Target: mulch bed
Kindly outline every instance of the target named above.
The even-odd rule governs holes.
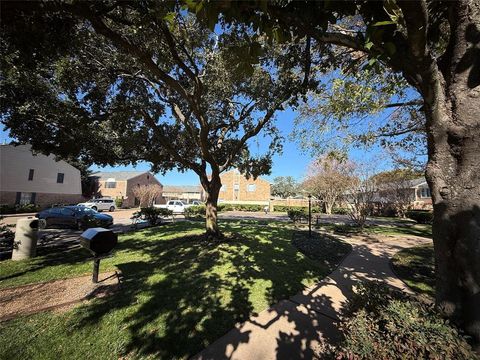
[[[91,275],[79,277],[26,285],[4,289],[0,289],[0,322],[9,320],[19,317],[45,311],[66,311],[72,308],[79,303],[95,298],[104,297],[110,295],[120,288],[120,275],[116,272],[106,272],[99,275],[99,283],[93,284],[91,280]]]
[[[293,236],[292,243],[298,250],[311,259],[314,260],[320,261],[331,268],[336,267],[347,254],[349,254],[352,248],[351,245],[332,236],[327,234],[312,232],[310,239],[307,231],[296,231]]]

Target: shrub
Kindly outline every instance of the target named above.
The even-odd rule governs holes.
[[[308,205],[307,207],[301,206],[290,206],[278,205],[274,205],[274,211],[277,212],[287,212],[290,210],[302,210],[306,212],[304,213],[308,213]],[[312,206],[312,213],[323,213],[323,209],[319,206]]]
[[[184,214],[186,218],[198,218],[203,217],[205,216],[206,208],[204,205],[199,205],[197,206],[192,206],[185,209],[185,214]]]
[[[287,211],[291,209],[294,207],[282,205],[274,205],[273,210],[273,211],[278,212],[289,212]]]
[[[167,216],[172,216],[173,212],[170,210],[163,208],[147,207],[145,207],[140,210],[139,214],[145,218],[149,223],[151,226],[155,225],[160,221],[162,217]]]
[[[304,208],[295,209],[291,208],[293,209],[289,209],[287,212],[288,217],[294,222],[307,218],[308,215]]]
[[[262,211],[264,206],[263,205],[251,204],[219,204],[217,207],[217,211],[244,211],[251,212]]]
[[[14,238],[14,234],[7,225],[1,224],[0,225],[0,260],[2,260],[10,257],[10,253],[9,253],[13,248]],[[3,218],[2,215],[1,217],[0,215],[0,222]]]
[[[115,204],[117,208],[121,208],[123,205],[123,198],[117,198],[119,197],[115,198]]]
[[[411,219],[416,221],[417,223],[424,224],[431,224],[433,221],[433,212],[429,211],[419,210],[412,210],[406,212],[406,216]]]
[[[340,208],[333,208],[332,210],[332,214],[343,215],[347,215],[349,214],[349,210],[347,208],[343,208],[339,207]]]
[[[370,282],[361,284],[348,302],[346,314],[350,317],[343,323],[342,328],[345,338],[337,350],[336,359],[476,359],[475,354],[463,336],[434,310],[433,306],[422,303],[409,297],[382,284]]]
[[[219,212],[224,211],[230,211],[232,210],[230,204],[219,204],[217,207],[217,211]]]
[[[18,204],[14,205],[3,204],[1,205],[0,206],[0,214],[9,214],[26,213],[37,212],[40,210],[40,206],[33,204],[28,204],[22,205]]]

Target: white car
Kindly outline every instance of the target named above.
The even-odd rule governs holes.
[[[184,213],[186,208],[193,206],[191,205],[186,204],[179,200],[169,200],[166,205],[161,205],[155,204],[154,207],[161,208],[165,208],[172,211],[175,214],[182,214]]]
[[[88,201],[83,203],[79,203],[78,206],[84,206],[92,209],[96,211],[108,211],[112,212],[116,210],[115,200],[108,198],[98,198],[96,199],[92,199]]]

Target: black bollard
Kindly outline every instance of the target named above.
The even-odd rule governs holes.
[[[92,282],[94,283],[98,283],[99,268],[100,262],[100,258],[96,257],[94,258],[93,269]]]

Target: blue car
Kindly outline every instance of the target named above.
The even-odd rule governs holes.
[[[45,228],[60,227],[65,227],[83,230],[92,227],[103,227],[107,228],[113,224],[113,217],[109,215],[100,213],[90,208],[82,206],[63,206],[61,207],[55,207],[43,210],[37,214],[37,218],[45,220]]]

